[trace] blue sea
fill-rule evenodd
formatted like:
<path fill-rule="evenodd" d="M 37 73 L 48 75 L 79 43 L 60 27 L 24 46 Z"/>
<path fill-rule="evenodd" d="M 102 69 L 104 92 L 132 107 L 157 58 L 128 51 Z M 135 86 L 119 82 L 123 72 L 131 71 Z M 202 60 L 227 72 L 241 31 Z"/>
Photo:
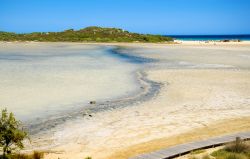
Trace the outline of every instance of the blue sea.
<path fill-rule="evenodd" d="M 210 40 L 211 42 L 211 40 L 215 41 L 226 40 L 234 40 L 238 39 L 236 40 L 246 41 L 250 41 L 250 34 L 243 34 L 239 35 L 165 35 L 171 37 L 177 40 L 192 41 L 206 41 Z"/>

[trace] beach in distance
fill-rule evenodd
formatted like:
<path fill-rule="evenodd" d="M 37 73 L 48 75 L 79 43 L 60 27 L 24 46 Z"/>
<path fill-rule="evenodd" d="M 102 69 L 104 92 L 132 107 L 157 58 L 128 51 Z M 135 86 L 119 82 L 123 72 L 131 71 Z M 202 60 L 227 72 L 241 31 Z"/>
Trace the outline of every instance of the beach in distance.
<path fill-rule="evenodd" d="M 232 42 L 176 41 L 170 44 L 164 43 L 81 43 L 57 42 L 0 42 L 0 106 L 13 112 L 23 123 L 30 134 L 31 142 L 26 142 L 24 152 L 29 152 L 35 150 L 46 152 L 45 159 L 65 159 L 69 158 L 82 159 L 89 156 L 95 159 L 123 159 L 154 151 L 174 145 L 221 135 L 250 130 L 250 41 Z"/>

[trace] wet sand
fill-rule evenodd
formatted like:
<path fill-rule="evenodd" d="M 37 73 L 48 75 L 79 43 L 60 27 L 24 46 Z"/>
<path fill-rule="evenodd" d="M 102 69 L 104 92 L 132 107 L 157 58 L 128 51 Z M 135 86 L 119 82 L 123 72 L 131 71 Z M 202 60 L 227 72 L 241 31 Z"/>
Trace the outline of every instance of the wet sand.
<path fill-rule="evenodd" d="M 87 106 L 90 101 L 104 101 L 131 95 L 132 92 L 136 93 L 140 89 L 134 76 L 134 72 L 139 68 L 134 64 L 123 61 L 109 53 L 107 47 L 103 46 L 75 44 L 63 43 L 0 43 L 0 108 L 7 107 L 9 111 L 14 112 L 17 117 L 24 122 L 29 123 L 39 119 L 53 117 L 57 114 L 64 114 L 66 112 Z M 106 91 L 112 87 L 112 91 Z"/>

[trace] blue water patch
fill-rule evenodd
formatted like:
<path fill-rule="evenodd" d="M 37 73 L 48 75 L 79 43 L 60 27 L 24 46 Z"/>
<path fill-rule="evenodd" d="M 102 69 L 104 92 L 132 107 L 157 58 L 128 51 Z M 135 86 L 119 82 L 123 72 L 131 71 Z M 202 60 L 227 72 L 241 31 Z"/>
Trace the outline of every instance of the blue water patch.
<path fill-rule="evenodd" d="M 136 64 L 140 64 L 147 63 L 156 62 L 157 60 L 149 58 L 142 57 L 133 55 L 130 53 L 121 52 L 121 49 L 119 48 L 111 48 L 113 49 L 108 49 L 108 53 L 115 57 L 126 61 L 132 63 Z"/>
<path fill-rule="evenodd" d="M 0 54 L 0 60 L 16 61 L 22 61 L 26 60 L 32 56 L 27 55 L 23 55 L 11 54 Z"/>
<path fill-rule="evenodd" d="M 238 39 L 236 40 L 246 41 L 250 41 L 250 34 L 242 34 L 238 35 L 165 35 L 171 37 L 177 40 L 192 41 L 211 41 L 228 40 L 234 40 Z"/>

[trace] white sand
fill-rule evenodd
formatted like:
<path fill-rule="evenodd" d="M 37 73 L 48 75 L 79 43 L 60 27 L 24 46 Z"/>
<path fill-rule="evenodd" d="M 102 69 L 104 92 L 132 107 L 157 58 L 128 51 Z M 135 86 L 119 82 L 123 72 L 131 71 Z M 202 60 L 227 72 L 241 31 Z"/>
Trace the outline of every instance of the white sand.
<path fill-rule="evenodd" d="M 73 158 L 78 159 L 88 156 L 95 158 L 126 158 L 132 154 L 137 154 L 135 149 L 131 149 L 132 153 L 128 154 L 122 154 L 123 150 L 129 151 L 129 148 L 138 145 L 158 139 L 165 138 L 191 131 L 196 128 L 207 128 L 211 124 L 215 122 L 244 117 L 249 117 L 250 111 L 250 74 L 249 70 L 250 66 L 247 58 L 250 54 L 250 46 L 204 46 L 164 45 L 134 45 L 128 45 L 136 55 L 160 59 L 155 69 L 147 71 L 148 78 L 163 84 L 163 87 L 159 95 L 152 100 L 143 103 L 139 103 L 132 107 L 95 114 L 94 117 L 87 120 L 78 119 L 74 121 L 68 121 L 63 127 L 59 127 L 53 130 L 53 134 L 45 136 L 38 140 L 34 140 L 39 148 L 49 149 L 55 152 L 46 156 L 46 158 Z M 114 154 L 116 152 L 116 157 L 109 157 Z M 47 147 L 55 144 L 59 144 L 57 146 Z M 234 128 L 240 132 L 240 128 Z M 249 123 L 246 127 L 250 128 Z M 228 131 L 230 126 L 228 125 Z"/>
<path fill-rule="evenodd" d="M 241 43 L 240 45 L 232 44 L 220 44 L 216 45 L 206 44 L 169 45 L 149 44 L 118 44 L 127 47 L 136 55 L 158 59 L 160 60 L 153 69 L 147 70 L 148 78 L 152 80 L 163 84 L 161 91 L 154 99 L 146 102 L 138 103 L 133 106 L 115 110 L 97 113 L 91 118 L 84 119 L 80 118 L 73 121 L 68 121 L 64 124 L 53 129 L 48 134 L 44 135 L 32 136 L 32 144 L 34 149 L 47 150 L 52 151 L 45 157 L 51 159 L 65 159 L 69 158 L 80 159 L 90 156 L 96 159 L 112 159 L 126 158 L 139 152 L 145 152 L 155 150 L 145 148 L 141 150 L 132 148 L 136 145 L 143 145 L 156 140 L 161 141 L 161 139 L 176 136 L 178 141 L 178 134 L 185 134 L 197 128 L 208 128 L 211 124 L 221 121 L 250 117 L 250 65 L 248 57 L 250 56 L 250 45 Z M 231 122 L 222 128 L 229 134 Z M 244 124 L 244 129 L 250 130 L 250 122 Z M 233 131 L 239 131 L 243 129 L 240 125 Z M 122 87 L 127 86 L 126 82 L 122 81 Z M 203 136 L 202 132 L 195 135 Z M 157 143 L 154 146 L 161 148 Z M 108 87 L 106 91 L 111 90 Z M 125 150 L 130 153 L 125 153 Z"/>
<path fill-rule="evenodd" d="M 114 152 L 130 146 L 152 140 L 179 134 L 200 127 L 205 127 L 209 124 L 218 120 L 249 116 L 250 112 L 249 106 L 250 84 L 250 73 L 243 71 L 221 71 L 205 70 L 201 71 L 193 70 L 180 71 L 174 70 L 168 70 L 164 71 L 155 71 L 149 72 L 150 78 L 164 83 L 165 85 L 160 94 L 154 100 L 140 104 L 135 107 L 109 112 L 102 113 L 95 115 L 93 119 L 86 121 L 79 120 L 74 123 L 70 123 L 60 130 L 55 133 L 52 138 L 55 143 L 62 143 L 62 145 L 53 150 L 63 152 L 62 155 L 56 154 L 48 155 L 52 158 L 60 157 L 61 158 L 71 158 L 69 156 L 74 156 L 74 158 L 81 158 L 84 156 L 92 156 L 95 158 L 106 158 Z"/>

